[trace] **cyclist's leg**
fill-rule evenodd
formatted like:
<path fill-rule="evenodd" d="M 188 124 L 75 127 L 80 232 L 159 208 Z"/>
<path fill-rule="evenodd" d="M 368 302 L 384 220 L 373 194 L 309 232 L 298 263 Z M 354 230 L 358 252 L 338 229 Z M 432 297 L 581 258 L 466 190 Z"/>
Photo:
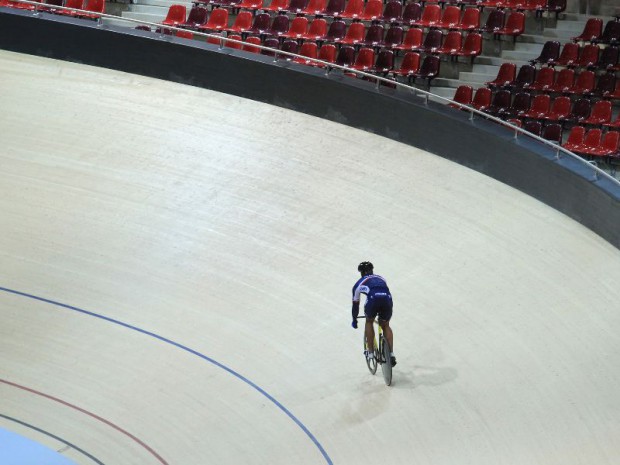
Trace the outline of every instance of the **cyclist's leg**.
<path fill-rule="evenodd" d="M 394 348 L 393 333 L 389 323 L 392 316 L 392 300 L 385 299 L 381 307 L 378 312 L 379 316 L 379 323 L 385 335 L 387 341 L 390 347 L 391 356 L 392 360 L 392 367 L 396 364 L 394 353 Z"/>
<path fill-rule="evenodd" d="M 366 318 L 365 330 L 367 345 L 369 352 L 374 355 L 374 346 L 375 336 L 373 323 L 377 313 L 376 309 L 374 307 L 372 299 L 368 299 L 365 305 L 364 311 Z"/>

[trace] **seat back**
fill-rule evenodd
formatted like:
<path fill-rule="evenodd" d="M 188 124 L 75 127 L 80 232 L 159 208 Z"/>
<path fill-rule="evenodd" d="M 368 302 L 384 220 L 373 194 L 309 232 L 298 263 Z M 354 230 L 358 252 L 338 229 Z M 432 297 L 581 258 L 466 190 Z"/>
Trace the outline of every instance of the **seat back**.
<path fill-rule="evenodd" d="M 569 97 L 565 96 L 559 96 L 554 99 L 550 112 L 553 115 L 554 119 L 561 119 L 565 118 L 570 115 L 571 109 L 571 101 Z"/>
<path fill-rule="evenodd" d="M 343 12 L 341 16 L 348 19 L 356 19 L 361 16 L 364 8 L 364 0 L 348 0 L 346 4 L 345 10 Z"/>
<path fill-rule="evenodd" d="M 580 93 L 587 92 L 593 90 L 595 85 L 595 73 L 592 71 L 582 71 L 577 77 L 576 81 L 573 88 L 574 91 Z"/>
<path fill-rule="evenodd" d="M 471 104 L 472 99 L 473 95 L 473 87 L 466 85 L 460 85 L 457 89 L 454 96 L 452 100 L 459 103 L 467 105 Z"/>
<path fill-rule="evenodd" d="M 618 63 L 620 52 L 620 48 L 617 46 L 611 46 L 611 45 L 604 48 L 599 57 L 597 64 L 597 68 L 602 69 L 611 69 L 615 67 Z"/>
<path fill-rule="evenodd" d="M 269 13 L 260 13 L 255 16 L 252 26 L 250 29 L 252 32 L 261 33 L 265 32 L 269 28 L 269 24 L 271 20 Z"/>
<path fill-rule="evenodd" d="M 542 131 L 542 123 L 538 121 L 528 121 L 524 123 L 523 129 L 537 136 L 540 136 Z"/>
<path fill-rule="evenodd" d="M 598 18 L 591 18 L 587 20 L 587 21 L 581 34 L 574 39 L 578 40 L 587 41 L 592 41 L 598 38 L 602 35 L 603 25 L 603 20 Z"/>
<path fill-rule="evenodd" d="M 620 141 L 620 132 L 616 131 L 609 131 L 604 136 L 602 144 L 602 148 L 614 154 L 618 152 Z"/>
<path fill-rule="evenodd" d="M 406 52 L 401 63 L 400 70 L 405 71 L 418 72 L 420 65 L 420 54 L 415 52 Z"/>
<path fill-rule="evenodd" d="M 422 12 L 422 7 L 420 3 L 415 2 L 411 2 L 406 4 L 403 10 L 402 17 L 404 23 L 409 25 L 416 22 L 420 20 Z"/>
<path fill-rule="evenodd" d="M 222 29 L 227 27 L 228 23 L 228 10 L 224 8 L 214 8 L 205 26 L 206 29 L 210 29 L 217 30 Z"/>
<path fill-rule="evenodd" d="M 523 34 L 525 27 L 525 13 L 518 11 L 510 13 L 509 15 L 504 28 L 507 33 L 514 34 Z"/>
<path fill-rule="evenodd" d="M 454 53 L 460 50 L 462 46 L 462 35 L 460 31 L 449 31 L 445 38 L 441 47 L 441 53 Z"/>
<path fill-rule="evenodd" d="M 544 90 L 552 85 L 554 81 L 555 75 L 555 70 L 550 67 L 545 67 L 540 69 L 537 73 L 534 81 L 531 87 L 537 90 Z"/>
<path fill-rule="evenodd" d="M 227 47 L 238 50 L 242 48 L 242 44 L 236 43 L 238 42 L 232 42 L 227 40 L 224 42 L 224 46 Z M 227 39 L 233 39 L 231 40 L 241 41 L 242 39 L 241 35 L 235 34 L 231 34 L 227 36 Z"/>
<path fill-rule="evenodd" d="M 322 13 L 328 16 L 338 16 L 344 11 L 345 7 L 345 0 L 329 0 L 325 9 Z"/>
<path fill-rule="evenodd" d="M 232 31 L 237 31 L 239 32 L 249 30 L 252 25 L 253 14 L 249 11 L 240 11 L 236 17 L 233 24 L 231 28 Z"/>
<path fill-rule="evenodd" d="M 524 112 L 530 109 L 531 101 L 531 95 L 526 92 L 520 92 L 516 94 L 510 107 L 512 113 Z"/>
<path fill-rule="evenodd" d="M 260 45 L 261 41 L 259 37 L 251 36 L 247 37 L 245 41 L 247 43 L 242 46 L 242 50 L 247 52 L 254 53 L 260 53 L 260 49 L 252 45 Z"/>
<path fill-rule="evenodd" d="M 480 29 L 480 10 L 477 8 L 467 8 L 464 12 L 460 22 L 458 28 L 464 30 L 469 30 L 471 31 Z"/>
<path fill-rule="evenodd" d="M 565 43 L 559 56 L 556 62 L 556 64 L 563 66 L 569 66 L 578 61 L 580 48 L 578 44 L 574 43 Z"/>
<path fill-rule="evenodd" d="M 368 48 L 363 47 L 359 51 L 355 60 L 354 67 L 362 70 L 371 68 L 373 66 L 375 57 L 374 51 L 372 48 Z"/>
<path fill-rule="evenodd" d="M 579 59 L 575 65 L 582 67 L 589 67 L 594 66 L 598 62 L 600 49 L 597 45 L 589 44 L 582 49 Z"/>
<path fill-rule="evenodd" d="M 443 31 L 436 29 L 431 29 L 426 35 L 422 47 L 425 51 L 429 52 L 433 52 L 437 50 L 441 46 L 443 35 Z"/>
<path fill-rule="evenodd" d="M 608 100 L 599 100 L 592 106 L 592 110 L 590 115 L 590 119 L 599 122 L 607 123 L 611 121 L 612 111 L 612 103 Z"/>
<path fill-rule="evenodd" d="M 490 89 L 485 87 L 479 87 L 476 91 L 472 100 L 472 106 L 477 109 L 485 108 L 490 105 L 492 93 Z"/>
<path fill-rule="evenodd" d="M 527 87 L 533 83 L 536 75 L 536 68 L 532 65 L 525 65 L 521 66 L 513 84 L 517 87 Z"/>
<path fill-rule="evenodd" d="M 386 73 L 393 69 L 394 63 L 394 51 L 383 49 L 379 51 L 376 59 L 375 68 L 375 72 Z"/>
<path fill-rule="evenodd" d="M 613 94 L 616 86 L 616 78 L 614 73 L 606 73 L 598 77 L 594 93 L 602 96 L 606 96 L 608 94 Z"/>
<path fill-rule="evenodd" d="M 336 46 L 332 44 L 323 44 L 320 48 L 318 54 L 318 59 L 330 63 L 334 63 L 336 59 Z"/>
<path fill-rule="evenodd" d="M 323 18 L 315 18 L 310 24 L 308 29 L 307 36 L 316 40 L 325 38 L 327 33 L 327 21 Z"/>
<path fill-rule="evenodd" d="M 199 6 L 193 6 L 190 11 L 187 19 L 185 25 L 189 26 L 194 27 L 205 24 L 208 18 L 208 12 L 206 8 Z"/>
<path fill-rule="evenodd" d="M 562 124 L 553 123 L 555 124 L 550 124 L 545 127 L 541 135 L 541 137 L 545 139 L 557 143 L 555 144 L 560 144 L 562 137 Z"/>
<path fill-rule="evenodd" d="M 590 114 L 591 110 L 591 102 L 587 99 L 583 98 L 577 100 L 574 104 L 572 110 L 568 116 L 571 119 L 580 120 L 578 119 L 583 119 L 587 118 Z"/>
<path fill-rule="evenodd" d="M 375 20 L 379 19 L 382 15 L 383 7 L 383 0 L 368 0 L 366 4 L 363 12 L 361 18 L 365 20 Z"/>
<path fill-rule="evenodd" d="M 289 28 L 289 21 L 290 21 L 288 16 L 284 14 L 279 14 L 274 17 L 270 27 L 267 33 L 274 35 L 281 35 L 287 32 Z"/>
<path fill-rule="evenodd" d="M 169 7 L 166 18 L 162 22 L 162 24 L 176 24 L 185 22 L 186 16 L 186 6 L 184 5 L 174 4 Z M 70 0 L 67 0 L 66 6 L 69 7 Z M 80 8 L 82 8 L 82 1 L 80 1 Z M 73 8 L 77 8 L 72 6 L 71 6 Z"/>
<path fill-rule="evenodd" d="M 536 95 L 533 99 L 531 104 L 530 111 L 541 113 L 546 113 L 550 111 L 551 100 L 549 95 L 542 94 L 540 95 Z"/>
<path fill-rule="evenodd" d="M 508 85 L 512 84 L 515 80 L 516 76 L 516 64 L 512 63 L 503 63 L 498 71 L 496 79 L 492 81 L 493 85 L 497 85 L 501 86 Z"/>
<path fill-rule="evenodd" d="M 603 32 L 600 38 L 600 41 L 606 44 L 609 44 L 620 40 L 620 20 L 609 20 L 606 24 Z"/>
<path fill-rule="evenodd" d="M 308 18 L 304 16 L 299 16 L 294 18 L 290 24 L 290 27 L 288 33 L 289 37 L 295 37 L 304 35 L 307 31 L 308 27 Z"/>
<path fill-rule="evenodd" d="M 291 53 L 296 54 L 298 53 L 299 45 L 297 41 L 295 40 L 290 39 L 284 41 L 281 47 L 282 51 Z M 279 55 L 280 57 L 288 60 L 292 60 L 294 57 L 286 55 Z"/>
<path fill-rule="evenodd" d="M 571 69 L 563 69 L 558 73 L 556 81 L 554 84 L 554 90 L 560 91 L 563 89 L 569 89 L 573 87 L 574 81 L 575 72 Z"/>
<path fill-rule="evenodd" d="M 465 54 L 475 56 L 482 54 L 482 38 L 481 34 L 477 33 L 468 33 L 463 43 L 462 49 Z"/>
<path fill-rule="evenodd" d="M 432 55 L 427 55 L 424 59 L 420 67 L 419 74 L 420 77 L 428 78 L 437 76 L 439 72 L 440 66 L 440 60 L 438 56 Z"/>
<path fill-rule="evenodd" d="M 308 0 L 291 0 L 288 6 L 288 11 L 293 14 L 298 14 L 302 12 L 307 6 Z"/>
<path fill-rule="evenodd" d="M 583 143 L 584 138 L 585 134 L 585 128 L 582 126 L 574 126 L 571 130 L 567 139 L 566 143 L 575 145 Z"/>
<path fill-rule="evenodd" d="M 542 50 L 539 56 L 533 61 L 544 64 L 555 61 L 559 58 L 561 45 L 559 41 L 547 41 L 543 46 Z"/>
<path fill-rule="evenodd" d="M 505 11 L 497 9 L 492 11 L 489 15 L 485 24 L 484 30 L 488 32 L 494 32 L 499 30 L 503 28 L 505 20 Z"/>
<path fill-rule="evenodd" d="M 424 8 L 420 19 L 420 23 L 425 26 L 432 26 L 439 22 L 441 18 L 441 11 L 442 11 L 440 6 L 435 4 L 429 4 L 427 3 Z"/>
<path fill-rule="evenodd" d="M 350 66 L 354 63 L 355 57 L 355 51 L 354 47 L 345 45 L 339 49 L 336 59 L 336 64 L 343 66 Z"/>
<path fill-rule="evenodd" d="M 355 22 L 350 25 L 346 33 L 345 38 L 348 41 L 362 41 L 364 37 L 365 31 L 365 27 L 364 23 L 360 22 Z"/>
<path fill-rule="evenodd" d="M 303 11 L 305 14 L 318 15 L 319 15 L 325 10 L 326 6 L 326 0 L 309 0 L 309 1 L 306 7 Z"/>
<path fill-rule="evenodd" d="M 86 4 L 84 7 L 85 10 L 95 13 L 104 13 L 105 11 L 105 1 L 103 0 L 87 0 Z"/>
<path fill-rule="evenodd" d="M 422 43 L 422 36 L 423 34 L 421 29 L 417 28 L 410 28 L 407 32 L 403 41 L 403 45 L 409 48 L 417 48 L 421 47 Z"/>
<path fill-rule="evenodd" d="M 279 39 L 275 37 L 269 37 L 264 40 L 264 41 L 262 45 L 269 48 L 270 49 L 278 49 L 279 47 Z M 260 54 L 271 56 L 275 56 L 276 54 L 274 50 L 261 49 Z"/>
<path fill-rule="evenodd" d="M 490 106 L 496 111 L 499 109 L 507 109 L 510 107 L 511 101 L 512 96 L 510 90 L 498 90 L 493 96 L 492 101 Z"/>
<path fill-rule="evenodd" d="M 382 17 L 383 21 L 392 22 L 398 21 L 402 20 L 402 12 L 403 6 L 400 0 L 388 0 L 385 6 Z"/>
<path fill-rule="evenodd" d="M 377 24 L 371 24 L 366 32 L 365 43 L 369 44 L 378 45 L 382 44 L 384 39 L 384 29 L 383 25 Z"/>
<path fill-rule="evenodd" d="M 454 5 L 447 5 L 443 11 L 440 22 L 440 26 L 444 28 L 453 28 L 459 25 L 461 15 L 461 11 L 459 7 Z"/>
<path fill-rule="evenodd" d="M 593 129 L 590 129 L 586 134 L 583 141 L 583 145 L 587 148 L 591 149 L 596 148 L 601 145 L 602 135 L 602 130 L 597 128 Z"/>
<path fill-rule="evenodd" d="M 386 47 L 392 47 L 396 45 L 400 45 L 403 41 L 404 32 L 402 27 L 398 25 L 394 25 L 389 28 L 385 34 L 385 40 L 384 42 Z"/>
<path fill-rule="evenodd" d="M 301 46 L 299 50 L 299 55 L 310 58 L 317 58 L 318 56 L 318 47 L 316 43 L 315 42 L 311 42 L 305 41 Z"/>
<path fill-rule="evenodd" d="M 329 41 L 336 41 L 341 39 L 345 36 L 346 32 L 346 23 L 341 20 L 334 20 L 330 25 L 328 30 L 324 38 Z"/>
<path fill-rule="evenodd" d="M 269 6 L 265 8 L 265 10 L 270 11 L 276 11 L 276 12 L 288 10 L 289 6 L 289 0 L 271 0 Z"/>

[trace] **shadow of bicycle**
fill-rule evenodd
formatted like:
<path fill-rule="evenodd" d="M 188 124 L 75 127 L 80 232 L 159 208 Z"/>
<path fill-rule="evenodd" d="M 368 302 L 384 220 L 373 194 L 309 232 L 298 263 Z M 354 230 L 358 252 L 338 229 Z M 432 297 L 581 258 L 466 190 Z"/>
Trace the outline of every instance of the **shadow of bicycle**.
<path fill-rule="evenodd" d="M 393 384 L 392 388 L 415 388 L 421 386 L 439 386 L 455 380 L 458 376 L 458 372 L 455 368 L 447 367 L 441 367 L 414 365 L 412 370 L 406 371 L 395 370 Z"/>

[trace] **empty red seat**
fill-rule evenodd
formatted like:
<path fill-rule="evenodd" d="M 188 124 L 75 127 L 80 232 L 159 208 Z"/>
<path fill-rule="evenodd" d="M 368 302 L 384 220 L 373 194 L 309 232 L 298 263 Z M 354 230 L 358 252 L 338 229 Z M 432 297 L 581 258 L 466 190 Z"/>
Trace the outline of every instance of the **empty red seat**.
<path fill-rule="evenodd" d="M 543 119 L 548 113 L 550 109 L 550 104 L 551 100 L 549 95 L 536 95 L 533 99 L 529 110 L 525 112 L 522 116 L 523 118 L 538 119 Z"/>
<path fill-rule="evenodd" d="M 549 67 L 545 67 L 540 69 L 537 73 L 534 81 L 529 87 L 529 91 L 538 91 L 543 92 L 549 89 L 553 85 L 555 78 L 555 72 L 554 68 Z"/>
<path fill-rule="evenodd" d="M 592 42 L 599 38 L 602 34 L 603 28 L 603 20 L 598 18 L 591 18 L 587 20 L 587 21 L 581 34 L 571 39 L 576 42 Z"/>
<path fill-rule="evenodd" d="M 602 135 L 602 130 L 597 128 L 595 129 L 591 129 L 586 133 L 584 138 L 582 144 L 574 147 L 572 151 L 578 154 L 583 155 L 589 155 L 597 149 L 601 145 Z"/>
<path fill-rule="evenodd" d="M 456 54 L 457 56 L 470 57 L 473 64 L 474 59 L 482 53 L 482 38 L 481 34 L 472 32 L 466 35 L 461 48 Z"/>
<path fill-rule="evenodd" d="M 510 86 L 515 81 L 516 75 L 516 64 L 512 63 L 503 63 L 498 71 L 497 77 L 492 81 L 487 82 L 486 85 L 490 87 L 503 87 Z"/>
<path fill-rule="evenodd" d="M 383 46 L 388 48 L 392 48 L 396 47 L 402 43 L 404 34 L 403 28 L 397 24 L 392 24 L 394 25 L 390 26 L 386 33 L 384 41 Z"/>
<path fill-rule="evenodd" d="M 451 5 L 447 5 L 443 11 L 440 21 L 436 25 L 436 27 L 448 29 L 452 29 L 457 27 L 459 25 L 461 16 L 461 9 L 457 6 Z"/>
<path fill-rule="evenodd" d="M 345 36 L 341 41 L 342 44 L 351 45 L 355 45 L 362 42 L 364 40 L 365 32 L 365 28 L 364 23 L 358 22 L 353 22 L 349 27 Z"/>
<path fill-rule="evenodd" d="M 473 87 L 466 85 L 460 85 L 457 89 L 454 96 L 452 100 L 463 105 L 470 105 L 472 101 L 473 95 Z M 460 109 L 463 107 L 454 104 L 450 104 L 451 107 Z"/>
<path fill-rule="evenodd" d="M 242 48 L 242 43 L 238 43 L 242 41 L 242 36 L 237 34 L 231 34 L 227 36 L 227 40 L 224 41 L 224 46 L 227 47 L 238 50 Z M 232 41 L 234 40 L 235 42 Z"/>
<path fill-rule="evenodd" d="M 290 0 L 288 7 L 288 13 L 297 15 L 302 14 L 303 10 L 307 7 L 308 3 L 308 0 Z"/>
<path fill-rule="evenodd" d="M 325 44 L 320 47 L 318 55 L 318 59 L 325 62 L 330 63 L 335 63 L 336 57 L 336 46 L 332 44 Z M 324 67 L 325 65 L 321 63 L 316 63 L 316 66 L 320 67 Z"/>
<path fill-rule="evenodd" d="M 402 4 L 400 0 L 388 0 L 387 2 L 380 20 L 384 22 L 398 22 L 398 23 L 402 21 Z"/>
<path fill-rule="evenodd" d="M 177 26 L 184 23 L 186 20 L 186 5 L 172 5 L 170 6 L 166 17 L 161 24 L 166 25 L 173 26 Z"/>
<path fill-rule="evenodd" d="M 555 83 L 546 90 L 549 92 L 566 93 L 573 87 L 574 83 L 574 79 L 575 73 L 573 69 L 561 69 L 557 75 Z"/>
<path fill-rule="evenodd" d="M 272 0 L 269 5 L 262 8 L 262 10 L 266 11 L 270 11 L 278 13 L 282 12 L 283 13 L 287 11 L 288 11 L 289 5 L 290 0 Z"/>
<path fill-rule="evenodd" d="M 194 6 L 190 11 L 186 21 L 182 24 L 180 26 L 188 28 L 196 28 L 201 25 L 205 24 L 208 18 L 208 13 L 207 9 L 201 6 Z"/>
<path fill-rule="evenodd" d="M 520 67 L 512 86 L 517 89 L 523 89 L 528 90 L 533 83 L 535 79 L 536 73 L 536 69 L 533 65 L 527 64 Z"/>
<path fill-rule="evenodd" d="M 269 28 L 265 33 L 270 36 L 280 37 L 288 31 L 290 22 L 287 15 L 281 14 L 283 15 L 276 15 L 273 19 L 271 24 Z"/>
<path fill-rule="evenodd" d="M 318 56 L 318 45 L 314 42 L 304 42 L 300 48 L 299 54 L 308 59 L 298 58 L 294 58 L 294 62 L 307 65 L 313 65 L 315 62 L 311 59 L 316 59 Z"/>
<path fill-rule="evenodd" d="M 592 156 L 599 157 L 617 157 L 619 154 L 620 132 L 614 131 L 610 131 L 605 134 L 603 138 L 602 143 L 597 147 L 590 150 L 588 154 Z"/>
<path fill-rule="evenodd" d="M 456 57 L 462 46 L 462 35 L 460 31 L 450 31 L 447 35 L 441 46 L 434 52 L 442 55 L 448 55 L 452 57 Z"/>
<path fill-rule="evenodd" d="M 460 23 L 455 27 L 460 30 L 471 31 L 475 31 L 480 29 L 480 10 L 476 8 L 468 8 L 464 10 Z"/>
<path fill-rule="evenodd" d="M 526 92 L 520 92 L 515 95 L 511 104 L 509 108 L 504 111 L 501 116 L 503 118 L 520 118 L 530 109 L 531 101 L 531 95 Z"/>
<path fill-rule="evenodd" d="M 574 84 L 567 92 L 571 94 L 584 95 L 589 95 L 593 92 L 595 85 L 595 72 L 587 70 L 589 71 L 582 71 L 577 77 Z"/>
<path fill-rule="evenodd" d="M 319 15 L 325 10 L 327 5 L 326 0 L 310 0 L 307 5 L 302 11 L 301 14 L 312 15 Z"/>
<path fill-rule="evenodd" d="M 270 25 L 271 18 L 269 13 L 261 13 L 254 16 L 252 26 L 245 32 L 248 33 L 260 35 L 264 34 L 268 29 Z"/>
<path fill-rule="evenodd" d="M 490 89 L 485 87 L 479 87 L 476 91 L 472 100 L 472 107 L 478 110 L 482 111 L 488 107 L 491 103 L 492 93 Z"/>
<path fill-rule="evenodd" d="M 566 149 L 573 152 L 580 147 L 583 143 L 584 138 L 585 134 L 585 128 L 581 126 L 576 126 L 571 129 L 568 137 L 566 142 L 561 146 Z"/>
<path fill-rule="evenodd" d="M 242 50 L 247 52 L 254 53 L 260 53 L 260 49 L 254 45 L 260 45 L 261 41 L 259 37 L 251 36 L 246 38 L 245 43 L 246 41 L 246 44 L 242 46 Z"/>
<path fill-rule="evenodd" d="M 605 127 L 609 129 L 620 129 L 620 113 L 619 113 L 614 121 L 613 121 L 609 123 L 605 123 L 604 126 Z"/>
<path fill-rule="evenodd" d="M 525 13 L 518 11 L 510 14 L 506 22 L 505 26 L 493 32 L 497 36 L 513 36 L 513 42 L 516 42 L 516 38 L 524 33 L 525 27 Z"/>
<path fill-rule="evenodd" d="M 198 26 L 198 29 L 203 31 L 210 32 L 220 32 L 224 30 L 228 27 L 228 20 L 229 14 L 227 9 L 223 8 L 217 8 L 212 10 L 211 14 L 208 20 L 205 24 Z"/>
<path fill-rule="evenodd" d="M 248 10 L 253 12 L 259 9 L 263 9 L 263 0 L 243 0 L 235 6 L 238 9 L 244 10 Z"/>
<path fill-rule="evenodd" d="M 420 3 L 414 2 L 410 2 L 405 5 L 403 10 L 402 17 L 403 24 L 410 26 L 414 25 L 420 20 L 422 12 L 422 7 Z"/>
<path fill-rule="evenodd" d="M 300 16 L 293 19 L 287 32 L 281 35 L 286 38 L 297 39 L 303 38 L 307 31 L 308 27 L 308 18 L 304 16 Z"/>
<path fill-rule="evenodd" d="M 315 18 L 309 25 L 307 32 L 303 36 L 303 40 L 310 40 L 319 42 L 326 39 L 327 33 L 327 21 L 323 18 Z"/>
<path fill-rule="evenodd" d="M 363 71 L 367 71 L 373 67 L 375 57 L 373 48 L 362 47 L 359 51 L 356 58 L 354 63 L 350 67 L 351 69 Z"/>
<path fill-rule="evenodd" d="M 361 43 L 366 46 L 375 47 L 379 47 L 383 46 L 384 40 L 384 27 L 379 24 L 371 24 L 366 33 L 365 40 Z"/>
<path fill-rule="evenodd" d="M 374 74 L 385 76 L 390 72 L 391 72 L 394 66 L 394 51 L 386 49 L 381 49 L 377 55 L 377 57 L 373 67 L 369 70 Z"/>
<path fill-rule="evenodd" d="M 596 63 L 596 67 L 601 70 L 606 70 L 610 72 L 620 70 L 619 58 L 620 56 L 620 48 L 616 46 L 609 45 L 603 49 L 599 56 L 598 62 Z"/>
<path fill-rule="evenodd" d="M 443 39 L 443 31 L 436 29 L 432 29 L 427 33 L 421 46 L 421 50 L 427 53 L 435 53 L 441 46 Z"/>
<path fill-rule="evenodd" d="M 562 124 L 552 123 L 554 124 L 549 124 L 545 126 L 541 135 L 542 138 L 553 142 L 557 144 L 560 144 L 562 140 Z"/>
<path fill-rule="evenodd" d="M 339 42 L 345 37 L 346 33 L 346 23 L 342 20 L 335 20 L 331 22 L 327 31 L 323 39 L 328 42 Z"/>
<path fill-rule="evenodd" d="M 487 18 L 485 25 L 480 30 L 480 32 L 492 33 L 494 34 L 500 30 L 504 27 L 505 17 L 505 11 L 497 9 L 492 11 Z"/>
<path fill-rule="evenodd" d="M 620 19 L 617 18 L 616 20 L 609 20 L 606 24 L 604 29 L 600 37 L 594 40 L 598 43 L 608 44 L 612 44 L 617 43 L 620 39 Z"/>
<path fill-rule="evenodd" d="M 570 124 L 580 124 L 589 117 L 591 110 L 591 104 L 589 100 L 585 98 L 582 98 L 575 101 L 572 107 L 571 111 L 568 116 L 563 119 L 564 122 Z"/>
<path fill-rule="evenodd" d="M 362 14 L 359 19 L 369 21 L 377 21 L 382 16 L 383 10 L 383 0 L 368 0 L 365 5 L 364 10 Z"/>
<path fill-rule="evenodd" d="M 345 9 L 340 16 L 341 18 L 346 19 L 355 20 L 359 18 L 362 14 L 364 7 L 364 0 L 348 0 L 346 4 Z"/>
<path fill-rule="evenodd" d="M 509 108 L 511 101 L 512 96 L 510 90 L 499 90 L 493 95 L 491 103 L 487 108 L 486 107 L 483 111 L 494 116 L 498 116 Z"/>
<path fill-rule="evenodd" d="M 575 65 L 579 58 L 579 52 L 580 48 L 578 44 L 574 43 L 565 43 L 560 53 L 559 57 L 555 60 L 550 61 L 547 63 L 551 66 L 561 66 L 570 67 Z"/>
<path fill-rule="evenodd" d="M 545 121 L 558 122 L 562 123 L 567 120 L 571 112 L 571 101 L 569 97 L 565 96 L 560 96 L 555 98 L 548 113 L 544 117 Z"/>
<path fill-rule="evenodd" d="M 405 35 L 403 42 L 401 44 L 394 47 L 396 50 L 413 51 L 420 50 L 422 45 L 422 39 L 423 33 L 421 29 L 415 28 L 410 28 Z"/>
<path fill-rule="evenodd" d="M 609 98 L 614 92 L 616 88 L 616 78 L 614 73 L 608 72 L 598 77 L 595 87 L 593 91 L 593 95 L 605 98 Z"/>
<path fill-rule="evenodd" d="M 610 101 L 606 100 L 599 100 L 592 106 L 592 110 L 589 117 L 584 120 L 581 124 L 588 125 L 592 125 L 601 126 L 611 122 L 612 112 L 612 106 Z"/>
<path fill-rule="evenodd" d="M 392 70 L 392 74 L 396 77 L 406 77 L 410 82 L 409 77 L 412 76 L 419 71 L 420 61 L 420 54 L 413 52 L 407 52 L 404 56 L 399 68 Z"/>
<path fill-rule="evenodd" d="M 574 66 L 579 67 L 589 68 L 596 67 L 599 57 L 599 46 L 590 44 L 585 46 L 584 46 L 577 61 L 574 64 Z"/>
<path fill-rule="evenodd" d="M 411 77 L 414 82 L 418 79 L 426 80 L 427 88 L 430 88 L 433 79 L 438 76 L 440 69 L 440 60 L 438 56 L 431 55 L 427 55 L 422 62 L 418 72 L 414 73 Z"/>
<path fill-rule="evenodd" d="M 84 13 L 78 13 L 77 16 L 84 18 L 89 18 L 94 19 L 99 18 L 101 14 L 105 13 L 105 0 L 86 0 L 85 4 L 83 9 L 91 13 L 90 14 Z"/>
<path fill-rule="evenodd" d="M 441 18 L 441 6 L 432 4 L 427 4 L 424 8 L 422 12 L 421 18 L 413 24 L 420 27 L 435 27 L 440 22 Z"/>
<path fill-rule="evenodd" d="M 341 15 L 345 8 L 345 0 L 329 0 L 325 8 L 321 14 L 325 16 L 336 18 Z"/>
<path fill-rule="evenodd" d="M 549 64 L 557 61 L 560 55 L 560 51 L 561 45 L 559 41 L 547 41 L 543 46 L 540 55 L 536 58 L 530 61 L 530 63 L 534 64 L 538 63 L 543 64 Z"/>
<path fill-rule="evenodd" d="M 240 11 L 236 17 L 232 26 L 226 29 L 230 33 L 234 33 L 241 34 L 246 32 L 250 30 L 252 25 L 253 16 L 250 11 Z"/>
<path fill-rule="evenodd" d="M 355 51 L 354 47 L 347 45 L 343 45 L 339 50 L 336 59 L 336 64 L 342 66 L 346 67 L 350 67 L 354 64 L 355 60 Z"/>

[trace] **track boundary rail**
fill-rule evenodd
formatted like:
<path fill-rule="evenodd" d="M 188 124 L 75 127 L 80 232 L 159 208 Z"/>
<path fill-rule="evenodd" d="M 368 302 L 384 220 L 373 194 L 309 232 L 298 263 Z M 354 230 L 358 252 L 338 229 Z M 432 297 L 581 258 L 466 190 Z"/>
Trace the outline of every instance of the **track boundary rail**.
<path fill-rule="evenodd" d="M 272 52 L 274 53 L 274 62 L 276 62 L 283 56 L 311 61 L 323 66 L 328 76 L 333 69 L 349 73 L 376 81 L 376 90 L 383 84 L 404 89 L 416 95 L 420 94 L 425 97 L 425 101 L 427 105 L 430 98 L 455 106 L 462 110 L 470 113 L 469 119 L 473 120 L 476 115 L 499 124 L 514 131 L 514 138 L 524 135 L 539 142 L 555 151 L 555 157 L 557 161 L 564 155 L 575 160 L 592 171 L 594 182 L 600 178 L 606 179 L 614 183 L 616 187 L 620 188 L 620 181 L 600 168 L 594 163 L 588 161 L 561 146 L 496 117 L 455 101 L 397 81 L 332 63 L 277 49 L 256 44 L 251 44 L 252 47 Z M 187 29 L 119 16 L 79 9 L 51 5 L 29 0 L 11 0 L 12 2 L 26 4 L 34 7 L 34 10 L 30 10 L 34 16 L 39 16 L 41 12 L 52 9 L 70 11 L 92 17 L 96 17 L 98 27 L 102 26 L 102 19 L 108 19 L 124 21 L 138 25 L 160 28 L 162 37 L 172 37 L 165 34 L 163 30 L 188 32 Z M 218 34 L 212 34 L 191 30 L 192 35 L 219 40 L 219 48 L 223 49 L 226 43 L 231 43 L 247 45 L 247 42 L 228 38 Z M 178 38 L 184 40 L 194 40 L 186 39 Z"/>

